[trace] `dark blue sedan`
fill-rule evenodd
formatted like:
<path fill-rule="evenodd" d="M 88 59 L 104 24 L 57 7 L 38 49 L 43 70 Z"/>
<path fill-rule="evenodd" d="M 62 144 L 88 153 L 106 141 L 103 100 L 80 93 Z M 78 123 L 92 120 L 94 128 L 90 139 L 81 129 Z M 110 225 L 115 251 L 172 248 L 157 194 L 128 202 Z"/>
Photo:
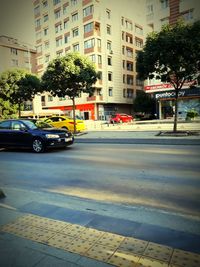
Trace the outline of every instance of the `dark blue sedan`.
<path fill-rule="evenodd" d="M 66 147 L 73 144 L 74 140 L 73 134 L 65 129 L 59 129 L 55 128 L 44 122 L 40 120 L 16 119 L 18 120 L 12 119 L 14 120 L 5 120 L 0 122 L 0 147 L 2 148 L 17 147 L 32 148 L 33 151 L 37 153 L 44 152 L 47 148 L 58 147 Z"/>

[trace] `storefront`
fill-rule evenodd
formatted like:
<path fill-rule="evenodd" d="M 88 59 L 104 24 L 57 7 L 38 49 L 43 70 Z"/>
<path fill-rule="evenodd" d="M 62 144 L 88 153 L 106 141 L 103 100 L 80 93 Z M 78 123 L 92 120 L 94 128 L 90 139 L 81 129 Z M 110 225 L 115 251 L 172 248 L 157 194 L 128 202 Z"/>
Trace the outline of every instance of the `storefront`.
<path fill-rule="evenodd" d="M 196 111 L 199 115 L 200 117 L 200 87 L 195 87 L 197 88 L 191 88 L 181 89 L 179 93 L 178 104 L 178 119 L 185 119 L 187 115 L 188 112 L 192 111 Z M 153 93 L 157 103 L 157 114 L 160 120 L 161 119 L 165 119 L 173 117 L 174 113 L 175 101 L 175 91 L 173 90 L 166 90 L 168 91 L 163 91 L 155 92 Z"/>

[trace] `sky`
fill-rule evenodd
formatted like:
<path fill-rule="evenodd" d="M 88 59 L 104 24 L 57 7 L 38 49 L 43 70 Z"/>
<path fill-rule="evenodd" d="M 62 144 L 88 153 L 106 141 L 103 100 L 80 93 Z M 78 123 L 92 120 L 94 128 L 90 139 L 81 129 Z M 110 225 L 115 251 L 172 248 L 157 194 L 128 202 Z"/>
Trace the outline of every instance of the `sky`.
<path fill-rule="evenodd" d="M 0 35 L 5 35 L 11 37 L 16 38 L 23 42 L 34 45 L 35 43 L 34 21 L 33 10 L 32 0 L 0 0 Z"/>

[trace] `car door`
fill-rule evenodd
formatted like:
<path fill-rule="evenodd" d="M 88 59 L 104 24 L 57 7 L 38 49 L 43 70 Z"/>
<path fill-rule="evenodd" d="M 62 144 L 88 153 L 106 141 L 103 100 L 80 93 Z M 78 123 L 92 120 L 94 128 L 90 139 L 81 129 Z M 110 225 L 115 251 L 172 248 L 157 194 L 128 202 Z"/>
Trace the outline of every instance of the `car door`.
<path fill-rule="evenodd" d="M 31 142 L 31 135 L 28 131 L 26 127 L 22 122 L 18 121 L 12 121 L 11 124 L 11 136 L 10 141 L 11 145 L 16 146 L 21 146 L 25 147 L 30 146 Z"/>
<path fill-rule="evenodd" d="M 11 128 L 10 130 L 11 122 L 9 121 L 2 121 L 0 124 L 0 146 L 9 146 L 11 139 L 10 141 L 11 135 Z"/>

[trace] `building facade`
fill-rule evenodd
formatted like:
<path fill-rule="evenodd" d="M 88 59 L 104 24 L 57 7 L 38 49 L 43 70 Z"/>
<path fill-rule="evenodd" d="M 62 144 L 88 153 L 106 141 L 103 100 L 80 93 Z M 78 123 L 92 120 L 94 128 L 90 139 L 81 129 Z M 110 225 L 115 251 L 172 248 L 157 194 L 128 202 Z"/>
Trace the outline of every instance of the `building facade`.
<path fill-rule="evenodd" d="M 179 19 L 183 19 L 186 23 L 192 23 L 200 19 L 200 1 L 196 0 L 146 0 L 146 7 L 147 13 L 146 20 L 150 30 L 159 31 L 163 25 L 168 24 L 172 25 L 178 21 Z M 144 89 L 147 93 L 151 93 L 157 101 L 157 114 L 160 119 L 170 118 L 173 117 L 174 111 L 174 102 L 175 98 L 173 88 L 170 84 L 159 81 L 155 79 L 145 81 Z M 195 110 L 200 116 L 200 86 L 194 89 L 190 89 L 190 84 L 186 83 L 181 91 L 179 96 L 178 107 L 178 119 L 185 119 L 188 111 Z"/>
<path fill-rule="evenodd" d="M 36 73 L 36 62 L 37 64 L 36 57 L 36 48 L 31 45 L 18 40 L 11 37 L 5 36 L 0 36 L 0 63 L 1 61 L 0 68 L 0 72 L 6 71 L 6 70 L 14 68 L 19 68 L 27 70 L 33 73 Z"/>
<path fill-rule="evenodd" d="M 97 70 L 101 74 L 101 78 L 96 82 L 94 95 L 91 97 L 83 93 L 81 97 L 76 99 L 76 109 L 77 115 L 81 116 L 85 119 L 107 119 L 112 113 L 121 112 L 132 113 L 132 108 L 133 100 L 136 95 L 137 90 L 143 90 L 143 83 L 137 79 L 136 68 L 135 64 L 136 60 L 137 51 L 142 49 L 145 39 L 145 18 L 144 14 L 145 6 L 145 1 L 129 0 L 92 0 L 33 0 L 35 26 L 37 57 L 37 73 L 41 76 L 45 70 L 50 60 L 56 57 L 63 56 L 70 51 L 77 51 L 91 59 L 95 63 Z M 67 114 L 72 110 L 72 103 L 70 99 L 53 97 L 47 94 L 41 95 L 41 102 L 43 110 L 58 109 Z"/>

